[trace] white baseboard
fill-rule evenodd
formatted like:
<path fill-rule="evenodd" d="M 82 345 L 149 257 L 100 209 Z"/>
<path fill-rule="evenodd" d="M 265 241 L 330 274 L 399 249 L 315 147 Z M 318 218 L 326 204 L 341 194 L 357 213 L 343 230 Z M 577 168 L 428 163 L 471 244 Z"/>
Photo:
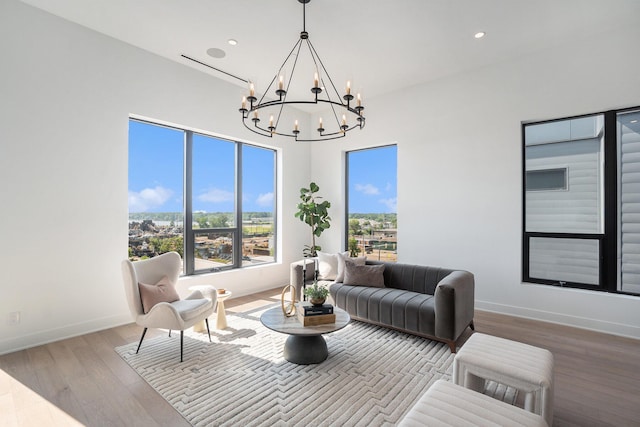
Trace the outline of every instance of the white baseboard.
<path fill-rule="evenodd" d="M 568 315 L 540 310 L 536 310 L 528 308 L 494 303 L 483 301 L 476 301 L 475 307 L 479 310 L 511 315 L 519 317 L 559 324 L 569 326 L 631 338 L 640 339 L 640 327 L 632 325 L 618 323 L 582 317 Z"/>
<path fill-rule="evenodd" d="M 9 353 L 57 341 L 102 330 L 118 326 L 125 324 L 132 323 L 131 314 L 127 312 L 122 314 L 97 319 L 93 319 L 89 321 L 41 331 L 17 337 L 13 337 L 0 340 L 0 355 Z"/>

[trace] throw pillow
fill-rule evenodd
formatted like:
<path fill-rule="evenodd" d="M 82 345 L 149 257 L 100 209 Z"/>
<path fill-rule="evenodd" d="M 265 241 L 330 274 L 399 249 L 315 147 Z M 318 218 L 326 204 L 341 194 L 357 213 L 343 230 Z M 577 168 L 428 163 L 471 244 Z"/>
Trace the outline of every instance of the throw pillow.
<path fill-rule="evenodd" d="M 348 256 L 348 252 L 343 253 L 338 253 L 338 269 L 337 276 L 335 281 L 341 284 L 344 280 L 345 260 L 349 260 L 359 265 L 365 265 L 366 260 L 365 256 L 360 257 L 352 258 Z"/>
<path fill-rule="evenodd" d="M 318 279 L 323 280 L 336 280 L 338 272 L 338 254 L 333 254 L 317 251 L 318 259 L 318 267 L 319 275 Z M 344 252 L 343 255 L 348 255 L 348 252 Z"/>
<path fill-rule="evenodd" d="M 343 282 L 345 285 L 378 287 L 382 288 L 385 287 L 383 272 L 384 274 L 385 265 L 358 265 L 347 259 L 345 262 L 345 269 Z"/>
<path fill-rule="evenodd" d="M 174 286 L 166 275 L 155 284 L 145 284 L 141 282 L 138 283 L 140 295 L 144 313 L 146 314 L 150 311 L 152 307 L 161 302 L 166 302 L 170 303 L 179 300 L 180 298 Z"/>

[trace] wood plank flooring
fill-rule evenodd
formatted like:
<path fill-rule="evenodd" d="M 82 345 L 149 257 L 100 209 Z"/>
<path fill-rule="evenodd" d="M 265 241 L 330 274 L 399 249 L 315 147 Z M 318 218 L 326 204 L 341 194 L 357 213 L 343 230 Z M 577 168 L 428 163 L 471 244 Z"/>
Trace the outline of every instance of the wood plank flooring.
<path fill-rule="evenodd" d="M 189 426 L 187 422 L 115 353 L 114 347 L 139 340 L 142 328 L 131 324 L 0 356 L 0 426 L 149 426 Z M 485 312 L 477 310 L 475 321 L 477 331 L 523 342 L 549 349 L 555 356 L 555 387 L 554 426 L 640 426 L 640 341 L 548 323 Z M 243 311 L 279 301 L 280 288 L 269 291 L 225 301 L 228 312 Z M 165 332 L 149 330 L 148 338 Z M 470 335 L 469 329 L 458 344 L 463 343 Z"/>

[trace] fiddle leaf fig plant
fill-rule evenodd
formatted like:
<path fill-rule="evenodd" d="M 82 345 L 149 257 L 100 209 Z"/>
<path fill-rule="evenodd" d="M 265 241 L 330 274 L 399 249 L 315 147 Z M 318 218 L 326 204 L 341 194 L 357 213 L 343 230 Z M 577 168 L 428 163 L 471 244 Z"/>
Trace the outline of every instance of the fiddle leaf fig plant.
<path fill-rule="evenodd" d="M 317 251 L 322 250 L 320 246 L 316 245 L 316 237 L 320 237 L 323 231 L 329 228 L 331 219 L 328 213 L 328 209 L 332 204 L 327 200 L 320 202 L 321 197 L 316 194 L 319 190 L 319 186 L 315 183 L 311 182 L 308 188 L 300 188 L 300 195 L 301 202 L 297 205 L 298 211 L 295 216 L 310 226 L 311 230 L 311 245 L 305 245 L 303 251 L 303 257 L 316 257 Z"/>

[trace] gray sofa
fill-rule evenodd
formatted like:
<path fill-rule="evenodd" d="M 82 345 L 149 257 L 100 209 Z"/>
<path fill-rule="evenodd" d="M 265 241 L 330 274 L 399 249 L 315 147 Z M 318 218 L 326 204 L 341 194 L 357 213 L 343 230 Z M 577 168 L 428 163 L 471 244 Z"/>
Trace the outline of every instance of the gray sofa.
<path fill-rule="evenodd" d="M 329 288 L 334 304 L 348 312 L 353 319 L 375 324 L 435 340 L 447 343 L 452 352 L 456 353 L 456 341 L 467 327 L 473 329 L 474 303 L 474 275 L 466 271 L 396 263 L 383 263 L 375 261 L 366 261 L 366 265 L 375 265 L 384 264 L 384 287 L 352 286 L 341 283 L 330 283 Z M 291 283 L 301 290 L 303 272 L 302 261 L 291 264 Z M 306 282 L 313 280 L 314 271 L 312 262 L 306 269 Z"/>

